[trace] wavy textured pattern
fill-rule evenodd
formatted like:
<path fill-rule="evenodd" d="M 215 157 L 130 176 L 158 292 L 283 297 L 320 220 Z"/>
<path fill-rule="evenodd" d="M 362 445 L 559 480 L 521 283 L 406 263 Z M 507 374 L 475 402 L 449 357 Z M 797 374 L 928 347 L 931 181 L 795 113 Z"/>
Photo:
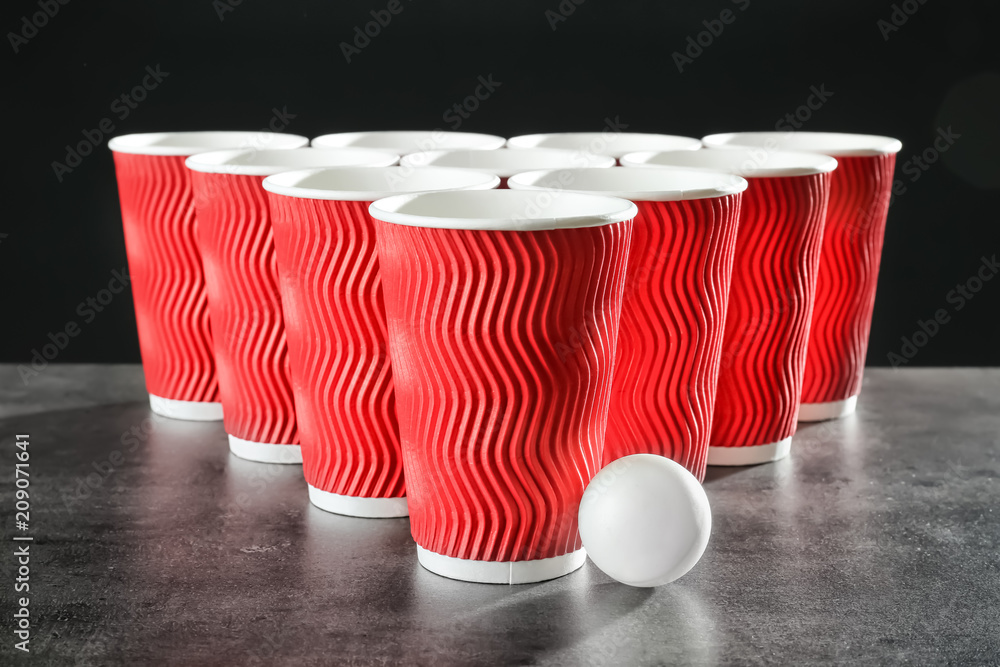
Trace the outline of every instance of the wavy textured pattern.
<path fill-rule="evenodd" d="M 744 196 L 736 245 L 710 446 L 748 446 L 774 443 L 788 437 L 795 431 L 824 225 L 829 194 L 830 173 L 805 176 L 776 178 L 751 178 Z"/>
<path fill-rule="evenodd" d="M 405 491 L 392 374 L 389 359 L 385 316 L 374 224 L 368 213 L 369 202 L 331 201 L 295 198 L 268 193 L 273 227 L 292 378 L 306 481 L 313 487 L 336 494 L 360 497 L 404 497 Z"/>
<path fill-rule="evenodd" d="M 585 487 L 600 466 L 632 221 L 598 227 L 531 232 L 430 229 L 376 223 L 412 533 L 418 545 L 435 553 L 459 558 L 502 562 L 532 560 L 562 555 L 580 548 L 576 514 Z"/>
<path fill-rule="evenodd" d="M 219 393 L 213 356 L 204 275 L 195 237 L 195 217 L 189 176 L 182 157 L 113 153 L 114 157 L 140 347 L 148 393 L 164 398 L 187 401 L 218 402 Z"/>
<path fill-rule="evenodd" d="M 878 273 L 895 163 L 895 154 L 870 157 L 839 157 L 837 169 L 832 173 L 828 211 L 825 226 L 803 385 L 802 403 L 817 403 L 844 400 L 860 392 L 874 304 Z"/>
<path fill-rule="evenodd" d="M 298 444 L 295 410 L 288 368 L 288 354 L 278 286 L 273 238 L 265 190 L 260 186 L 264 177 L 190 172 L 198 220 L 198 242 L 203 260 L 214 339 L 214 345 L 226 433 L 253 442 L 277 444 Z"/>
<path fill-rule="evenodd" d="M 721 197 L 669 202 L 636 202 L 639 212 L 634 225 L 604 457 L 605 464 L 624 456 L 641 453 L 661 454 L 681 464 L 700 480 L 704 479 L 737 230 L 743 193 Z"/>

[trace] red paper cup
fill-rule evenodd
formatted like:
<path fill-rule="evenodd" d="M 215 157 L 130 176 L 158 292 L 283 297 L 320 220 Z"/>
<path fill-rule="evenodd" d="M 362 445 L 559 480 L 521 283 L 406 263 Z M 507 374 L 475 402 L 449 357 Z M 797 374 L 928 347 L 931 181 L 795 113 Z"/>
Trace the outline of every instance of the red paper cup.
<path fill-rule="evenodd" d="M 528 583 L 562 576 L 580 567 L 585 559 L 577 528 L 577 513 L 585 486 L 598 470 L 610 394 L 617 328 L 635 205 L 620 199 L 563 193 L 542 198 L 531 192 L 433 193 L 378 200 L 369 208 L 376 224 L 412 532 L 422 566 L 449 578 L 488 583 Z"/>
<path fill-rule="evenodd" d="M 615 165 L 615 159 L 609 156 L 590 154 L 567 150 L 549 149 L 537 149 L 507 150 L 469 150 L 431 151 L 404 156 L 400 164 L 404 167 L 448 167 L 470 169 L 498 175 L 501 179 L 500 188 L 507 188 L 507 178 L 519 172 L 546 169 L 561 169 L 577 167 L 610 167 Z"/>
<path fill-rule="evenodd" d="M 220 151 L 195 155 L 185 162 L 190 173 L 198 218 L 197 243 L 204 268 L 225 429 L 229 436 L 230 450 L 236 455 L 249 460 L 273 463 L 301 463 L 294 403 L 288 375 L 287 347 L 276 273 L 273 238 L 267 200 L 261 183 L 265 176 L 292 169 L 325 165 L 366 165 L 379 166 L 396 163 L 398 156 L 386 152 L 361 149 L 323 150 L 304 148 L 292 151 L 248 150 Z"/>
<path fill-rule="evenodd" d="M 694 170 L 610 168 L 519 173 L 508 181 L 512 189 L 560 188 L 573 191 L 607 194 L 634 200 L 638 206 L 631 245 L 604 456 L 604 464 L 632 454 L 659 454 L 680 463 L 700 479 L 704 479 L 740 205 L 746 180 L 727 174 Z"/>
<path fill-rule="evenodd" d="M 804 376 L 799 421 L 817 421 L 840 417 L 854 412 L 861 387 L 874 304 L 876 287 L 896 154 L 902 147 L 898 140 L 883 136 L 810 132 L 763 132 L 712 135 L 702 139 L 708 147 L 754 146 L 770 150 L 792 150 L 822 153 L 837 158 L 839 166 L 831 176 L 830 192 Z"/>
<path fill-rule="evenodd" d="M 602 132 L 570 132 L 523 135 L 510 138 L 507 142 L 508 149 L 525 149 L 544 148 L 570 150 L 583 155 L 602 155 L 611 156 L 617 159 L 626 154 L 641 151 L 697 150 L 702 146 L 700 141 L 690 137 L 672 135 L 616 132 L 609 129 Z"/>
<path fill-rule="evenodd" d="M 218 420 L 223 418 L 212 348 L 203 269 L 195 241 L 195 217 L 189 175 L 183 164 L 187 156 L 208 150 L 242 147 L 298 148 L 309 142 L 305 137 L 263 132 L 179 132 L 123 135 L 108 141 L 114 157 L 141 355 L 151 409 L 159 415 L 188 420 Z"/>
<path fill-rule="evenodd" d="M 406 517 L 407 506 L 393 387 L 393 375 L 387 354 L 386 326 L 374 224 L 367 210 L 372 200 L 396 193 L 454 189 L 484 189 L 497 187 L 498 177 L 471 171 L 450 169 L 407 170 L 397 167 L 382 169 L 333 169 L 287 172 L 264 180 L 270 206 L 288 345 L 292 386 L 298 418 L 303 465 L 311 503 L 327 511 L 362 517 Z"/>
<path fill-rule="evenodd" d="M 387 131 L 353 132 L 327 134 L 312 139 L 312 146 L 326 148 L 359 147 L 388 150 L 403 155 L 427 151 L 461 149 L 492 150 L 502 148 L 505 143 L 505 138 L 493 135 L 463 132 L 434 131 Z"/>
<path fill-rule="evenodd" d="M 744 194 L 737 238 L 707 465 L 748 465 L 777 460 L 789 455 L 799 405 L 826 208 L 829 195 L 830 173 L 837 167 L 837 160 L 821 154 L 731 149 L 628 154 L 621 161 L 628 166 L 700 168 L 727 172 L 747 178 L 749 185 Z"/>

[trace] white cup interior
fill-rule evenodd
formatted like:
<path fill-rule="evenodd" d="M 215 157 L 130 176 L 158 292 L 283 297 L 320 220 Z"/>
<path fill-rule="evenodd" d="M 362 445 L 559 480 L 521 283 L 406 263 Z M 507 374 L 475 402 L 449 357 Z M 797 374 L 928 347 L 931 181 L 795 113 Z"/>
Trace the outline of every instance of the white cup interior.
<path fill-rule="evenodd" d="M 604 168 L 614 166 L 616 160 L 609 156 L 586 154 L 565 150 L 539 149 L 506 150 L 471 150 L 431 151 L 404 156 L 401 165 L 414 167 L 433 166 L 473 169 L 495 174 L 503 178 L 509 177 L 517 173 L 531 170 L 582 167 L 595 167 Z"/>
<path fill-rule="evenodd" d="M 673 201 L 719 197 L 744 191 L 747 187 L 747 181 L 739 176 L 715 171 L 674 168 L 636 169 L 615 167 L 608 169 L 587 168 L 577 169 L 533 171 L 518 174 L 508 179 L 508 187 L 517 190 L 534 190 L 549 189 L 593 193 L 641 201 Z"/>
<path fill-rule="evenodd" d="M 307 146 L 309 142 L 306 137 L 288 134 L 258 131 L 200 131 L 196 132 L 172 132 L 132 134 L 113 137 L 109 142 L 109 147 L 113 152 L 149 155 L 172 156 L 187 156 L 209 151 L 228 149 L 291 149 Z"/>
<path fill-rule="evenodd" d="M 435 130 L 431 131 L 382 131 L 339 133 L 323 135 L 312 139 L 312 146 L 329 148 L 340 147 L 360 147 L 390 150 L 401 155 L 425 151 L 459 149 L 493 150 L 503 147 L 506 140 L 502 137 L 485 134 Z"/>
<path fill-rule="evenodd" d="M 410 226 L 452 229 L 529 231 L 600 226 L 634 219 L 638 209 L 632 202 L 619 198 L 562 192 L 534 192 L 503 190 L 485 192 L 441 192 L 428 194 L 395 196 L 373 202 L 369 209 L 374 218 L 387 222 Z"/>
<path fill-rule="evenodd" d="M 198 172 L 265 176 L 291 170 L 324 167 L 386 167 L 396 164 L 398 156 L 390 152 L 360 148 L 323 149 L 311 148 L 300 148 L 288 150 L 268 150 L 258 151 L 250 149 L 218 151 L 197 154 L 184 161 L 187 167 Z"/>
<path fill-rule="evenodd" d="M 708 148 L 758 147 L 773 151 L 800 151 L 820 153 L 836 157 L 874 156 L 897 153 L 903 147 L 899 140 L 885 136 L 828 132 L 745 132 L 714 134 L 703 137 L 702 142 Z"/>
<path fill-rule="evenodd" d="M 397 194 L 457 190 L 486 190 L 496 188 L 501 180 L 495 175 L 471 170 L 440 168 L 415 169 L 400 167 L 341 167 L 337 168 L 288 171 L 270 176 L 263 181 L 264 190 L 287 196 L 302 198 L 347 201 L 372 201 Z"/>
<path fill-rule="evenodd" d="M 706 169 L 734 174 L 745 178 L 760 177 L 787 177 L 811 175 L 830 172 L 837 167 L 836 158 L 823 154 L 785 151 L 768 151 L 762 148 L 732 149 L 726 150 L 709 150 L 630 153 L 622 157 L 621 162 L 624 167 L 672 167 Z"/>
<path fill-rule="evenodd" d="M 643 151 L 694 150 L 701 148 L 701 142 L 695 138 L 672 135 L 637 133 L 592 132 L 571 132 L 524 135 L 513 137 L 506 143 L 510 149 L 547 148 L 568 150 L 599 155 L 606 155 L 618 158 L 629 153 Z"/>

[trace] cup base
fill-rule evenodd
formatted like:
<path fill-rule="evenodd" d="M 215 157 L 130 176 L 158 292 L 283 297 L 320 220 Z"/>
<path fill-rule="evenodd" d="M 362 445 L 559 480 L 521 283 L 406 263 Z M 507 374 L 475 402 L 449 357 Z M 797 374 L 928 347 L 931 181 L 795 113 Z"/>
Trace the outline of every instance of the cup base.
<path fill-rule="evenodd" d="M 814 422 L 835 419 L 854 413 L 856 410 L 858 396 L 856 395 L 843 400 L 819 403 L 801 403 L 798 413 L 798 421 L 803 422 Z"/>
<path fill-rule="evenodd" d="M 219 421 L 223 419 L 222 404 L 217 402 L 188 401 L 173 399 L 169 399 L 149 394 L 149 402 L 151 410 L 158 415 L 178 420 L 199 421 Z"/>
<path fill-rule="evenodd" d="M 534 583 L 564 576 L 582 567 L 586 560 L 586 552 L 583 548 L 564 555 L 543 559 L 509 562 L 483 561 L 451 557 L 432 552 L 417 545 L 418 560 L 421 566 L 434 573 L 447 578 L 477 583 L 500 584 L 519 584 Z"/>
<path fill-rule="evenodd" d="M 408 509 L 406 497 L 382 498 L 346 496 L 325 491 L 307 484 L 310 502 L 317 507 L 325 511 L 341 515 L 365 518 L 399 518 L 408 516 Z"/>
<path fill-rule="evenodd" d="M 238 438 L 232 435 L 228 435 L 231 453 L 240 458 L 257 462 L 283 464 L 302 464 L 302 457 L 300 445 L 296 444 L 275 444 L 254 442 Z"/>
<path fill-rule="evenodd" d="M 707 464 L 714 466 L 743 466 L 767 463 L 779 460 L 789 456 L 792 438 L 788 437 L 777 442 L 761 445 L 728 447 L 724 446 L 710 446 L 708 451 Z"/>

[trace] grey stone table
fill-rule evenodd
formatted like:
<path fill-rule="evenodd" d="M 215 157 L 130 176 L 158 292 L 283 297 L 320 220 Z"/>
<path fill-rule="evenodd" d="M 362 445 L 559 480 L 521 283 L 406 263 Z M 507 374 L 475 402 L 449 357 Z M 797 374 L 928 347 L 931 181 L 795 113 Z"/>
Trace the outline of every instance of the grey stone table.
<path fill-rule="evenodd" d="M 856 416 L 799 429 L 790 459 L 765 466 L 710 470 L 705 485 L 713 507 L 714 531 L 704 559 L 683 579 L 655 590 L 617 585 L 588 562 L 581 571 L 547 583 L 511 587 L 470 584 L 440 578 L 418 566 L 406 519 L 361 520 L 326 513 L 309 505 L 300 468 L 256 464 L 231 457 L 221 425 L 154 420 L 146 405 L 140 367 L 132 366 L 52 366 L 24 385 L 13 366 L 0 367 L 0 495 L 4 524 L 1 664 L 343 665 L 972 664 L 1000 663 L 1000 369 L 870 370 Z M 35 537 L 30 544 L 30 657 L 13 649 L 15 551 L 23 534 Z M 15 433 L 30 435 L 30 524 L 27 532 L 16 530 L 14 510 Z"/>

